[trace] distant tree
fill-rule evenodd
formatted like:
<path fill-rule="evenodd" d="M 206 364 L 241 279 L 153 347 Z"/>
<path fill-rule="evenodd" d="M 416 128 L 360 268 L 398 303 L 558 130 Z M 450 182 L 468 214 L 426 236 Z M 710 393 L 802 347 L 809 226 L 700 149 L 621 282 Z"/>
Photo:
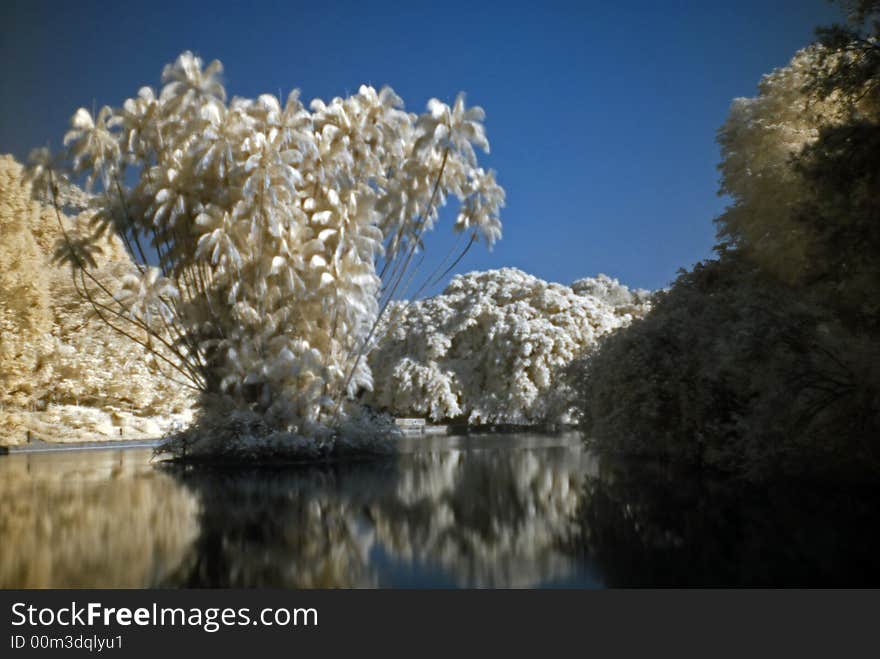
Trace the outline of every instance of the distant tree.
<path fill-rule="evenodd" d="M 733 202 L 716 220 L 719 238 L 718 257 L 681 273 L 668 291 L 658 293 L 650 314 L 605 339 L 597 351 L 569 367 L 586 428 L 596 446 L 610 452 L 660 457 L 683 463 L 714 466 L 759 478 L 784 472 L 875 475 L 880 469 L 880 343 L 880 261 L 880 89 L 880 25 L 877 1 L 862 0 L 849 5 L 851 24 L 819 30 L 820 41 L 796 54 L 788 65 L 763 77 L 756 98 L 736 99 L 718 137 L 721 148 L 721 189 Z"/>
<path fill-rule="evenodd" d="M 728 248 L 742 249 L 758 262 L 788 282 L 796 281 L 806 267 L 808 238 L 793 217 L 793 210 L 805 193 L 805 183 L 793 169 L 792 158 L 817 138 L 822 117 L 837 116 L 838 108 L 833 102 L 815 103 L 803 92 L 818 59 L 818 47 L 811 47 L 797 53 L 789 65 L 764 76 L 760 82 L 758 95 L 752 98 L 738 98 L 733 101 L 728 118 L 717 134 L 721 149 L 721 192 L 730 196 L 732 203 L 716 220 L 719 240 Z"/>
<path fill-rule="evenodd" d="M 803 182 L 806 193 L 793 212 L 794 219 L 810 238 L 808 257 L 804 280 L 823 303 L 833 307 L 853 328 L 880 331 L 880 302 L 876 296 L 880 286 L 880 266 L 876 257 L 880 251 L 880 39 L 880 1 L 860 0 L 849 4 L 850 25 L 837 25 L 817 30 L 822 46 L 812 77 L 804 90 L 816 103 L 826 103 L 831 99 L 841 107 L 841 120 L 821 124 L 817 138 L 793 158 L 793 169 Z"/>
<path fill-rule="evenodd" d="M 387 316 L 388 330 L 369 358 L 376 378 L 376 386 L 367 399 L 371 404 L 401 416 L 428 416 L 436 421 L 457 420 L 473 424 L 531 424 L 568 422 L 570 405 L 565 404 L 565 391 L 557 391 L 557 373 L 576 357 L 593 348 L 601 336 L 645 314 L 650 307 L 646 291 L 632 291 L 606 275 L 578 280 L 570 287 L 541 280 L 513 267 L 455 276 L 442 294 L 427 299 L 397 304 Z"/>
<path fill-rule="evenodd" d="M 719 237 L 726 248 L 741 249 L 765 270 L 832 303 L 854 320 L 877 316 L 876 290 L 880 287 L 880 270 L 876 258 L 880 244 L 880 160 L 877 155 L 880 142 L 880 25 L 877 21 L 878 1 L 863 0 L 849 4 L 851 24 L 818 29 L 820 42 L 796 54 L 790 64 L 762 78 L 756 98 L 734 100 L 729 118 L 718 134 L 722 150 L 722 192 L 730 195 L 733 202 L 717 220 Z"/>
<path fill-rule="evenodd" d="M 478 167 L 474 147 L 488 150 L 480 108 L 466 108 L 461 94 L 452 107 L 433 99 L 424 115 L 407 114 L 392 89 L 362 86 L 357 94 L 304 107 L 296 90 L 283 103 L 273 95 L 227 100 L 218 60 L 207 65 L 188 51 L 163 70 L 164 86 L 158 96 L 147 86 L 117 109 L 103 107 L 95 116 L 80 108 L 73 117 L 60 160 L 42 149 L 34 154 L 33 180 L 57 207 L 64 205 L 68 178 L 80 174 L 90 194 L 91 227 L 66 232 L 58 256 L 71 264 L 80 291 L 104 322 L 148 347 L 164 363 L 169 376 L 203 393 L 202 408 L 247 411 L 269 427 L 308 435 L 334 425 L 347 414 L 346 401 L 358 388 L 371 386 L 370 372 L 363 355 L 375 339 L 374 329 L 387 304 L 412 276 L 414 257 L 450 194 L 462 201 L 455 227 L 491 244 L 501 235 L 498 213 L 505 197 L 492 172 Z M 99 236 L 117 234 L 138 266 L 123 282 L 101 282 L 91 273 L 92 255 Z"/>
<path fill-rule="evenodd" d="M 819 69 L 807 89 L 821 99 L 839 95 L 844 103 L 856 106 L 877 108 L 879 90 L 877 84 L 877 76 L 880 69 L 880 44 L 876 41 L 880 35 L 880 0 L 840 0 L 840 4 L 846 13 L 848 23 L 819 27 L 816 31 L 819 43 L 824 47 L 819 58 Z M 869 103 L 860 103 L 867 98 Z"/>
<path fill-rule="evenodd" d="M 724 252 L 720 259 L 706 261 L 681 274 L 668 291 L 657 293 L 651 313 L 604 338 L 598 349 L 569 367 L 586 428 L 595 446 L 605 452 L 670 459 L 687 464 L 711 466 L 761 479 L 772 473 L 880 469 L 880 447 L 873 438 L 880 423 L 880 352 L 872 338 L 852 334 L 830 313 L 736 252 Z"/>

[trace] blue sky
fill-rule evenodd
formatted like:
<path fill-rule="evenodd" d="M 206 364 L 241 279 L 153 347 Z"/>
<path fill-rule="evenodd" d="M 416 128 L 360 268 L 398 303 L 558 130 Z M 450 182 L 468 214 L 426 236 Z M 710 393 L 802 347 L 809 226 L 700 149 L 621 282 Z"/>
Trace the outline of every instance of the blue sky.
<path fill-rule="evenodd" d="M 118 105 L 145 83 L 157 87 L 162 67 L 185 49 L 224 63 L 227 93 L 242 96 L 301 88 L 305 100 L 354 93 L 362 82 L 392 85 L 411 111 L 421 111 L 432 95 L 450 102 L 459 90 L 467 91 L 469 103 L 484 106 L 492 153 L 482 161 L 496 170 L 509 198 L 503 213 L 504 239 L 491 251 L 474 246 L 455 271 L 515 266 L 546 279 L 565 283 L 603 271 L 633 286 L 656 288 L 669 284 L 678 270 L 710 255 L 715 236 L 712 220 L 724 206 L 718 195 L 716 130 L 724 120 L 732 97 L 753 95 L 761 75 L 784 63 L 812 39 L 814 26 L 839 19 L 839 12 L 824 0 L 651 1 L 554 3 L 550 2 L 258 2 L 23 2 L 5 0 L 0 7 L 0 150 L 24 159 L 32 146 L 59 145 L 70 116 L 80 106 Z M 425 273 L 445 256 L 452 242 L 449 215 L 429 239 Z"/>

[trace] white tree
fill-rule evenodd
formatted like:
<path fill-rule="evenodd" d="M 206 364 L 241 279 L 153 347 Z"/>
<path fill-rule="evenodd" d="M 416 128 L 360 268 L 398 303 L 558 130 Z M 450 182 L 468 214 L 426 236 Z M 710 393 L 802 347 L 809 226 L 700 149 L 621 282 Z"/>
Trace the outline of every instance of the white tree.
<path fill-rule="evenodd" d="M 59 208 L 65 201 L 65 184 L 71 174 L 84 174 L 91 208 L 91 233 L 65 234 L 65 251 L 79 288 L 104 322 L 148 347 L 180 383 L 202 392 L 202 409 L 229 409 L 249 414 L 270 429 L 314 436 L 341 423 L 352 409 L 348 401 L 354 392 L 373 383 L 364 355 L 376 338 L 375 327 L 392 298 L 402 293 L 413 268 L 413 257 L 450 194 L 461 201 L 455 228 L 491 244 L 500 237 L 499 210 L 505 198 L 493 175 L 479 167 L 473 147 L 488 151 L 480 107 L 466 108 L 461 94 L 451 107 L 433 98 L 422 116 L 406 113 L 394 91 L 363 86 L 352 97 L 313 102 L 307 110 L 295 90 L 284 102 L 269 93 L 254 99 L 226 98 L 219 61 L 207 65 L 188 51 L 164 68 L 160 94 L 145 86 L 119 109 L 102 108 L 96 117 L 79 108 L 65 137 L 67 174 L 44 152 L 39 152 L 33 179 Z M 119 236 L 137 264 L 137 273 L 121 282 L 101 282 L 89 271 L 90 242 L 109 232 Z"/>
<path fill-rule="evenodd" d="M 650 307 L 647 291 L 631 291 L 606 275 L 576 281 L 571 287 L 544 281 L 512 267 L 455 276 L 442 295 L 409 303 L 397 303 L 388 317 L 384 338 L 369 357 L 376 379 L 375 389 L 366 399 L 374 405 L 402 416 L 427 416 L 434 420 L 463 420 L 472 424 L 524 424 L 566 421 L 567 404 L 557 387 L 562 386 L 562 372 L 569 363 L 593 349 L 600 337 L 646 313 Z"/>
<path fill-rule="evenodd" d="M 809 255 L 809 237 L 806 228 L 795 219 L 794 211 L 807 195 L 806 183 L 793 165 L 795 156 L 819 138 L 821 126 L 839 124 L 847 118 L 847 106 L 839 92 L 821 99 L 807 90 L 817 79 L 817 69 L 835 67 L 846 55 L 842 53 L 829 53 L 820 45 L 813 45 L 796 53 L 788 65 L 777 69 L 762 77 L 755 97 L 733 99 L 727 120 L 717 133 L 721 149 L 721 192 L 730 196 L 734 202 L 716 220 L 719 238 L 728 245 L 746 249 L 761 265 L 792 282 L 804 268 Z"/>

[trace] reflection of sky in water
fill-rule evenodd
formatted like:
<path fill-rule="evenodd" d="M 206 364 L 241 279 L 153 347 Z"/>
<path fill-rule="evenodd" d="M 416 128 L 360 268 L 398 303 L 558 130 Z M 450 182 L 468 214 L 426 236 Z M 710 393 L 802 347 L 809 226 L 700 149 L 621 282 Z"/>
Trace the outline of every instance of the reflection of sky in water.
<path fill-rule="evenodd" d="M 605 585 L 858 585 L 877 583 L 877 500 L 873 492 L 844 496 L 813 487 L 791 491 L 776 485 L 744 489 L 704 478 L 686 478 L 662 468 L 599 462 L 583 449 L 578 435 L 507 435 L 405 439 L 397 459 L 344 465 L 225 470 L 160 468 L 150 464 L 146 450 L 3 456 L 0 461 L 0 587 L 140 587 L 151 586 L 292 587 L 601 587 Z"/>
<path fill-rule="evenodd" d="M 403 561 L 386 552 L 383 547 L 376 545 L 371 552 L 370 559 L 379 575 L 378 586 L 384 588 L 457 588 L 461 586 L 452 574 L 447 573 L 442 567 L 417 561 Z M 531 584 L 531 588 L 576 588 L 593 589 L 603 587 L 603 583 L 589 566 L 573 563 L 571 572 L 561 579 L 542 581 Z M 501 583 L 497 587 L 504 587 Z"/>

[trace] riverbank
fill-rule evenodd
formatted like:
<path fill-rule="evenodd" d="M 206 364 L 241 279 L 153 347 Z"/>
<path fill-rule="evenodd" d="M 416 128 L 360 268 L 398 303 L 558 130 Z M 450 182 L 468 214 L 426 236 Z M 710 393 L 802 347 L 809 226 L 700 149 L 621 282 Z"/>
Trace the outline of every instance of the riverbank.
<path fill-rule="evenodd" d="M 23 443 L 4 445 L 0 444 L 0 455 L 27 453 L 39 453 L 73 451 L 133 449 L 154 448 L 161 444 L 164 440 L 160 438 L 137 438 L 117 440 L 113 439 L 102 439 L 86 441 L 68 441 L 48 442 L 38 438 L 31 436 Z M 444 425 L 434 425 L 426 424 L 422 419 L 398 419 L 398 425 L 403 434 L 408 437 L 463 434 L 461 427 L 454 428 Z"/>
<path fill-rule="evenodd" d="M 31 436 L 25 442 L 17 444 L 0 445 L 0 456 L 21 453 L 52 453 L 56 452 L 156 448 L 165 440 L 155 437 L 142 437 L 127 439 L 102 439 L 83 441 L 47 441 Z M 531 432 L 553 433 L 560 430 L 573 430 L 572 426 L 561 427 L 498 425 L 475 426 L 459 425 L 436 425 L 426 423 L 424 419 L 397 419 L 396 424 L 406 438 L 420 437 L 463 435 L 473 434 L 492 434 L 501 435 Z"/>
<path fill-rule="evenodd" d="M 10 406 L 0 406 L 0 447 L 24 446 L 39 441 L 49 444 L 125 442 L 152 440 L 161 437 L 174 427 L 184 427 L 192 423 L 193 411 L 188 409 L 178 413 L 164 414 L 152 414 L 147 411 L 83 405 L 53 404 L 41 409 L 23 409 Z"/>
<path fill-rule="evenodd" d="M 33 440 L 28 443 L 6 446 L 0 446 L 0 455 L 30 453 L 66 452 L 73 451 L 135 449 L 154 448 L 164 440 L 160 439 L 143 440 L 133 439 L 131 440 L 113 440 L 78 442 L 56 443 L 44 442 L 40 440 Z"/>

